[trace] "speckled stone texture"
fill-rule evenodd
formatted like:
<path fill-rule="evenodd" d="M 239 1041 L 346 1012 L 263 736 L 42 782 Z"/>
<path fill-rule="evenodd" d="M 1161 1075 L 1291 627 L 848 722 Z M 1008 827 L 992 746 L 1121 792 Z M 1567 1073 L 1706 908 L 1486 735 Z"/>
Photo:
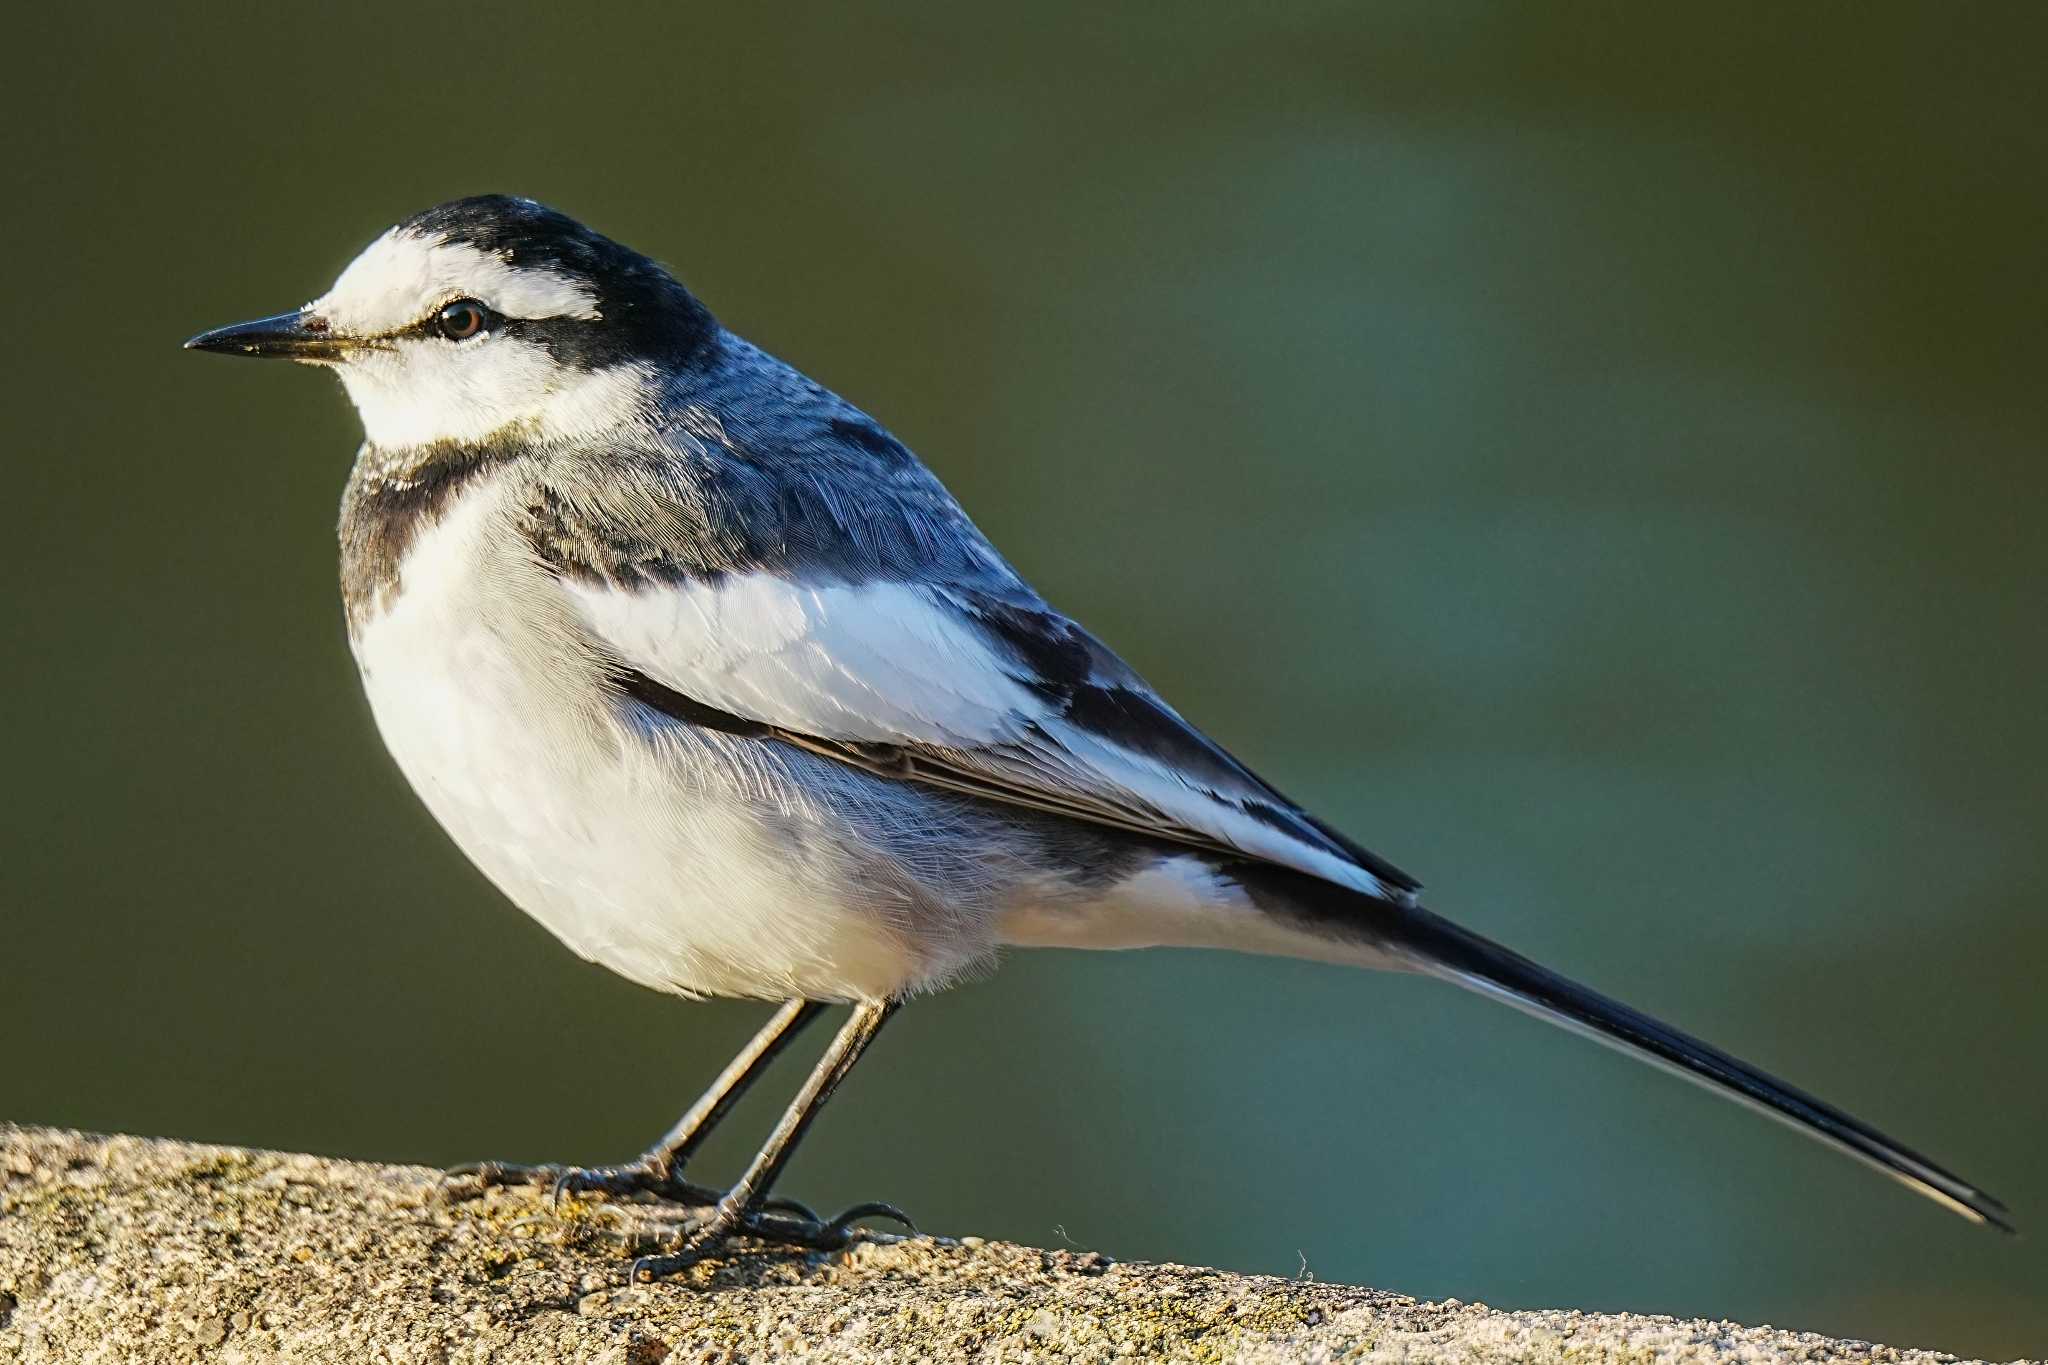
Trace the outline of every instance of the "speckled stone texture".
<path fill-rule="evenodd" d="M 583 1202 L 556 1214 L 532 1191 L 497 1191 L 468 1200 L 443 1197 L 434 1171 L 155 1140 L 0 1125 L 0 1362 L 201 1362 L 378 1365 L 759 1362 L 1349 1361 L 1544 1362 L 1952 1361 L 1952 1357 L 1722 1323 L 1556 1312 L 1496 1312 L 1477 1305 L 1423 1303 L 1380 1291 L 1166 1265 L 1115 1264 L 1100 1256 L 987 1242 L 873 1237 L 842 1253 L 801 1255 L 744 1247 L 660 1286 L 625 1287 L 617 1211 Z M 638 1227 L 653 1214 L 636 1206 L 625 1214 Z"/>

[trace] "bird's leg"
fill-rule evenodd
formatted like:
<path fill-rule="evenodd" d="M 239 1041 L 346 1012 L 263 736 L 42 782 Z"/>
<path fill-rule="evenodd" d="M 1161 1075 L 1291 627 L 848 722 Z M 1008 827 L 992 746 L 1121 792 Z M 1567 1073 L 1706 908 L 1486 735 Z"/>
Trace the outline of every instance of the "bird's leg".
<path fill-rule="evenodd" d="M 767 1240 L 816 1247 L 843 1245 L 853 1220 L 874 1214 L 909 1221 L 886 1205 L 861 1205 L 829 1223 L 805 1216 L 809 1211 L 783 1203 L 780 1208 L 796 1210 L 796 1217 L 768 1210 L 767 1194 L 813 1120 L 896 1009 L 896 1001 L 858 1004 L 745 1173 L 718 1202 L 710 1218 L 691 1232 L 688 1242 L 674 1254 L 641 1257 L 633 1266 L 632 1279 L 644 1283 L 660 1279 L 692 1264 L 733 1233 L 740 1232 Z"/>
<path fill-rule="evenodd" d="M 643 1192 L 674 1195 L 691 1204 L 710 1203 L 716 1192 L 679 1181 L 679 1174 L 688 1159 L 778 1055 L 826 1007 L 800 998 L 786 1002 L 680 1119 L 677 1123 L 636 1161 L 622 1166 L 572 1169 L 561 1172 L 552 1184 L 555 1199 L 572 1192 L 599 1192 L 616 1195 Z"/>
<path fill-rule="evenodd" d="M 798 998 L 785 1002 L 670 1130 L 634 1162 L 616 1166 L 590 1168 L 486 1162 L 451 1168 L 443 1178 L 468 1178 L 481 1187 L 504 1185 L 551 1186 L 557 1199 L 571 1191 L 593 1191 L 616 1195 L 644 1193 L 673 1197 L 689 1203 L 708 1204 L 718 1199 L 716 1191 L 687 1185 L 678 1178 L 682 1165 L 788 1044 L 823 1011 L 825 1006 Z"/>

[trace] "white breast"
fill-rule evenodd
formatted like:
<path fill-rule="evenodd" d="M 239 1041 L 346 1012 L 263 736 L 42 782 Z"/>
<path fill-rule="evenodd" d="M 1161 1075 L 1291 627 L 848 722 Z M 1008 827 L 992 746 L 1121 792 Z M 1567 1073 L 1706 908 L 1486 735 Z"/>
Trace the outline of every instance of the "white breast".
<path fill-rule="evenodd" d="M 649 987 L 693 994 L 830 999 L 877 998 L 961 964 L 934 960 L 933 946 L 908 941 L 883 907 L 863 903 L 874 874 L 823 814 L 745 777 L 728 737 L 671 729 L 650 733 L 621 716 L 553 580 L 541 572 L 498 516 L 500 493 L 487 481 L 464 493 L 441 521 L 418 536 L 402 563 L 397 594 L 361 624 L 353 644 L 378 728 L 402 771 L 453 840 L 504 893 L 578 953 Z"/>

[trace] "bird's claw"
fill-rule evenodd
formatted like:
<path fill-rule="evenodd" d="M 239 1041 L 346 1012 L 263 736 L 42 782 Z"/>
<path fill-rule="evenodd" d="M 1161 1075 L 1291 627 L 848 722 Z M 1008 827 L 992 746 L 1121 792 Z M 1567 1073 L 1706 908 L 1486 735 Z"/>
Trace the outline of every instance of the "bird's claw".
<path fill-rule="evenodd" d="M 552 1206 L 559 1209 L 568 1196 L 583 1194 L 596 1194 L 607 1198 L 622 1199 L 643 1196 L 686 1203 L 691 1201 L 681 1197 L 684 1189 L 671 1173 L 658 1170 L 643 1161 L 621 1165 L 585 1168 L 575 1167 L 562 1169 L 551 1184 L 549 1200 Z"/>
<path fill-rule="evenodd" d="M 913 1236 L 918 1232 L 909 1216 L 893 1205 L 877 1201 L 854 1204 L 829 1221 L 821 1219 L 795 1200 L 775 1199 L 726 1224 L 717 1216 L 688 1235 L 685 1245 L 672 1253 L 640 1255 L 633 1263 L 629 1277 L 631 1283 L 646 1284 L 667 1278 L 706 1258 L 730 1237 L 744 1237 L 767 1244 L 819 1251 L 843 1250 L 854 1238 L 859 1220 L 883 1217 L 900 1224 Z"/>

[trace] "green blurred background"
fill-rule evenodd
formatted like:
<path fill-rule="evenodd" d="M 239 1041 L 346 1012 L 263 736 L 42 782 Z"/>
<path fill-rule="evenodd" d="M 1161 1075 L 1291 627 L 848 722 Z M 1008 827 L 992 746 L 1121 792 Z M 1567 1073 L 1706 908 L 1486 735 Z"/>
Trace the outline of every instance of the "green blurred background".
<path fill-rule="evenodd" d="M 2008 1198 L 2031 1241 L 1987 1234 L 1754 1116 L 1498 1007 L 1428 983 L 1205 954 L 1039 955 L 906 1012 L 804 1150 L 787 1188 L 818 1203 L 894 1198 L 930 1227 L 1519 1304 L 1721 1315 L 1996 1356 L 2048 1352 L 2048 1202 L 2042 718 L 2048 97 L 2043 6 L 1516 6 L 1425 4 L 957 7 L 41 6 L 17 16 L 5 90 L 8 713 L 0 1117 L 405 1160 L 627 1157 L 661 1129 L 762 1016 L 758 1006 L 669 1001 L 580 963 L 498 899 L 418 807 L 374 737 L 339 626 L 331 523 L 358 427 L 329 378 L 179 354 L 188 333 L 304 301 L 387 222 L 440 199 L 497 188 L 536 195 L 673 264 L 730 324 L 872 409 L 935 466 L 1020 567 L 1257 768 L 1429 882 L 1439 907 L 1820 1091 Z M 710 1152 L 701 1174 L 730 1173 L 798 1077 L 796 1066 Z"/>

